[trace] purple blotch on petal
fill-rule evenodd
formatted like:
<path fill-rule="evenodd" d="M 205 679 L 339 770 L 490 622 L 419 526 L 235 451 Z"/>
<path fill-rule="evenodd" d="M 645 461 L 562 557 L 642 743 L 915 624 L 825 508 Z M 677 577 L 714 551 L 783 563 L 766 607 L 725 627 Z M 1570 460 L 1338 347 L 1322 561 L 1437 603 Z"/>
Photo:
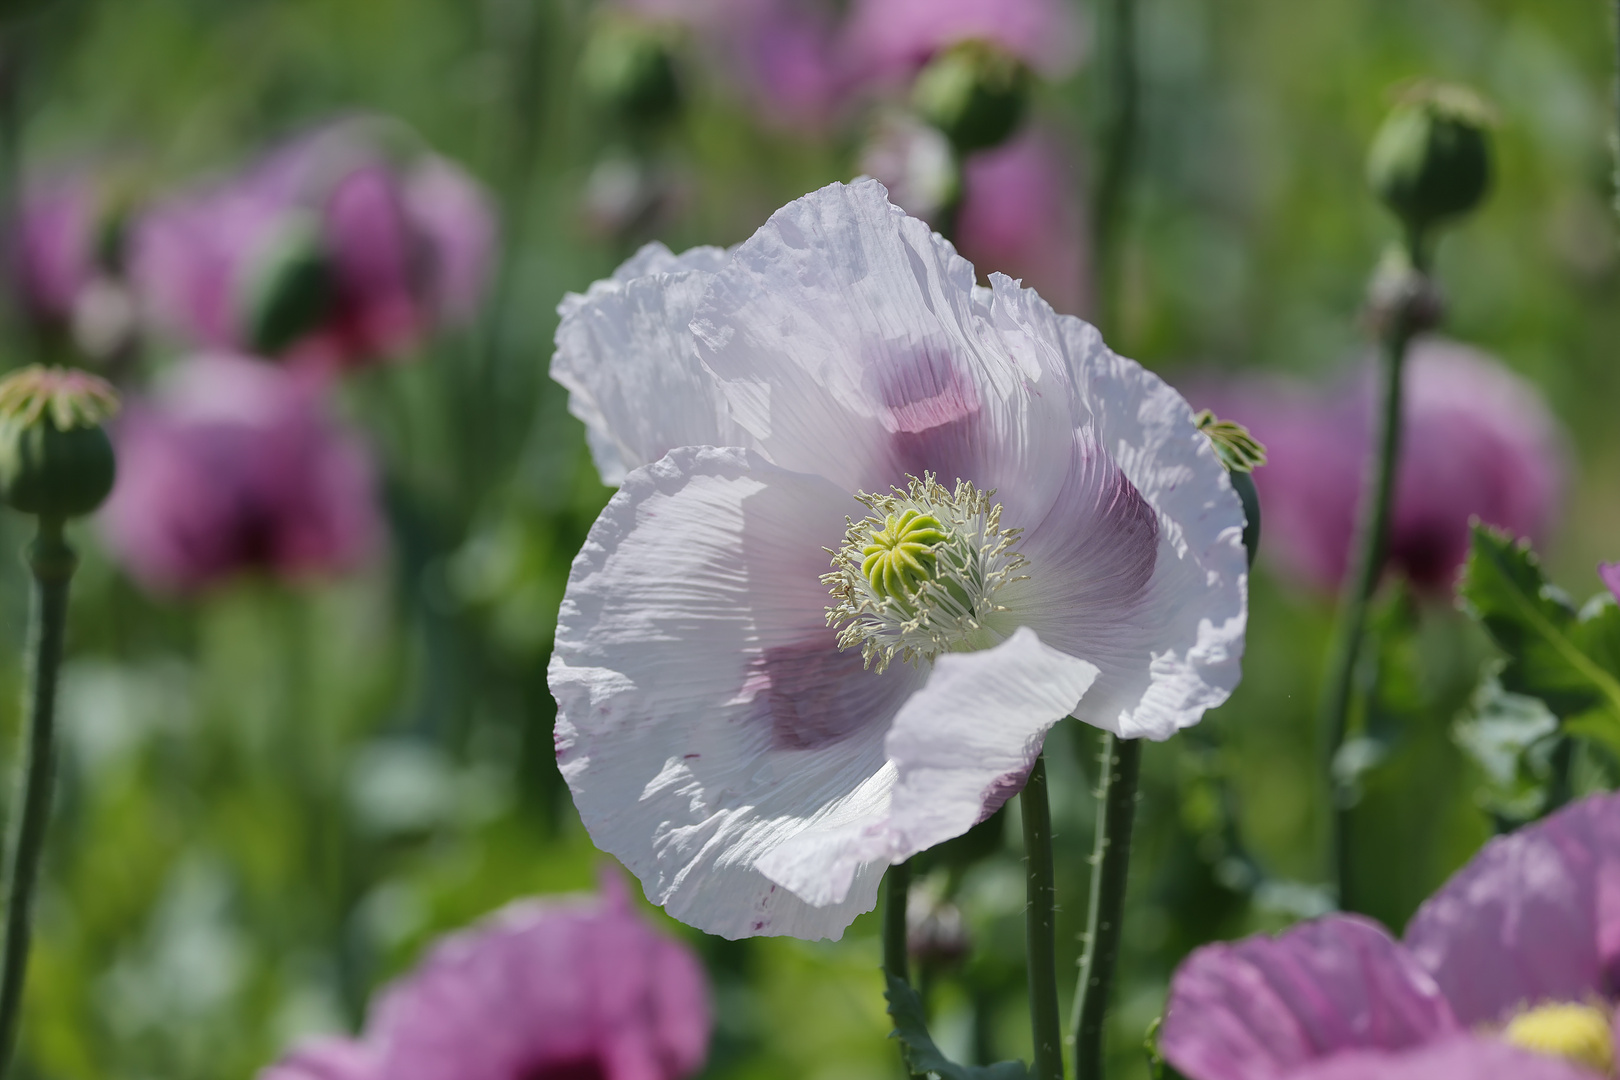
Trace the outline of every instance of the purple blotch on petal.
<path fill-rule="evenodd" d="M 841 651 L 828 639 L 766 649 L 756 662 L 745 684 L 743 693 L 752 693 L 770 727 L 772 750 L 818 750 L 839 742 L 864 729 L 874 716 L 868 702 L 874 689 L 865 683 L 878 677 L 866 671 L 859 649 Z"/>

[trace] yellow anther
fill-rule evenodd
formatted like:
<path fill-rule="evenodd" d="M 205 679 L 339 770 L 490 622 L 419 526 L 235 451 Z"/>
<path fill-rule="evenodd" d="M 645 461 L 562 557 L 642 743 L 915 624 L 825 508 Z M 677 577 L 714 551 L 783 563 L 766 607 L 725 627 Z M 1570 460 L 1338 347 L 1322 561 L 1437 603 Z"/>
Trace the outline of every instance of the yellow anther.
<path fill-rule="evenodd" d="M 1502 1038 L 1509 1043 L 1538 1053 L 1561 1057 L 1587 1067 L 1604 1076 L 1611 1076 L 1615 1066 L 1611 1016 L 1607 1010 L 1589 1005 L 1570 1003 L 1541 1005 L 1515 1016 L 1502 1031 Z"/>

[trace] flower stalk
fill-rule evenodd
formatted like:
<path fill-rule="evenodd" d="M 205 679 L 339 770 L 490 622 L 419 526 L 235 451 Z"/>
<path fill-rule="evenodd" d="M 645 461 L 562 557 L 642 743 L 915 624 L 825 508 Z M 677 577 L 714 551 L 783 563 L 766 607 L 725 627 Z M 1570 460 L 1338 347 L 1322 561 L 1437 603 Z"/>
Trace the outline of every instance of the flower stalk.
<path fill-rule="evenodd" d="M 1064 1080 L 1062 1024 L 1060 1018 L 1056 969 L 1055 896 L 1052 833 L 1047 774 L 1043 755 L 1037 757 L 1020 798 L 1026 869 L 1026 953 L 1034 1053 L 1033 1077 L 1037 1080 Z"/>
<path fill-rule="evenodd" d="M 883 971 L 885 975 L 909 985 L 908 926 L 907 916 L 911 873 L 909 861 L 890 865 L 885 875 L 881 923 Z M 902 1064 L 908 1077 L 918 1077 L 911 1069 L 906 1057 L 906 1047 L 901 1045 Z"/>
<path fill-rule="evenodd" d="M 62 655 L 69 584 L 78 560 L 63 536 L 63 518 L 42 515 L 27 557 L 33 580 L 27 659 L 27 719 L 19 776 L 5 849 L 3 938 L 0 942 L 0 1078 L 7 1074 L 16 1040 L 29 952 L 33 901 L 51 807 L 55 751 L 54 715 L 58 673 Z"/>
<path fill-rule="evenodd" d="M 1126 195 L 1134 160 L 1140 104 L 1140 78 L 1136 47 L 1135 0 L 1110 0 L 1105 17 L 1109 113 L 1102 139 L 1102 168 L 1095 191 L 1091 218 L 1095 232 L 1095 266 L 1106 291 L 1117 294 L 1119 276 L 1115 271 L 1119 250 L 1119 238 L 1123 231 Z M 1106 295 L 1100 310 L 1116 317 L 1117 295 Z"/>
<path fill-rule="evenodd" d="M 1071 1023 L 1077 1080 L 1101 1080 L 1104 1075 L 1105 1023 L 1120 943 L 1143 742 L 1121 738 L 1105 731 L 1100 755 L 1101 777 L 1097 795 L 1099 802 L 1084 948 Z"/>

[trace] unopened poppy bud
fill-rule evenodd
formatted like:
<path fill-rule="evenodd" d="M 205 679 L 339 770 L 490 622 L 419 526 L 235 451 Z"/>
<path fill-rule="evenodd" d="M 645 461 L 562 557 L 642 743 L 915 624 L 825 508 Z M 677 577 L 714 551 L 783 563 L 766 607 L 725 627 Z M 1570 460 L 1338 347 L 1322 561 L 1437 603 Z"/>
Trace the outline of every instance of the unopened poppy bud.
<path fill-rule="evenodd" d="M 1488 130 L 1492 123 L 1491 110 L 1477 94 L 1461 86 L 1424 82 L 1407 91 L 1376 134 L 1368 159 L 1368 181 L 1379 198 L 1415 233 L 1420 234 L 1442 221 L 1468 212 L 1477 206 L 1490 186 L 1491 168 Z"/>
<path fill-rule="evenodd" d="M 305 214 L 291 216 L 264 250 L 246 278 L 239 305 L 243 318 L 244 340 L 251 351 L 262 355 L 275 356 L 322 324 L 330 310 L 334 293 L 334 272 L 317 223 Z"/>
<path fill-rule="evenodd" d="M 1029 68 L 1018 57 L 984 40 L 967 40 L 937 55 L 920 73 L 913 89 L 913 104 L 925 120 L 942 130 L 958 153 L 963 155 L 1002 144 L 1018 128 L 1026 111 L 1032 78 Z"/>
<path fill-rule="evenodd" d="M 680 89 L 673 56 L 663 36 L 653 27 L 631 19 L 611 19 L 601 22 L 587 42 L 581 59 L 580 76 L 585 91 L 602 109 L 631 124 L 651 126 L 670 120 L 680 108 Z"/>
<path fill-rule="evenodd" d="M 115 476 L 114 450 L 102 425 L 119 408 L 116 392 L 104 381 L 86 372 L 35 365 L 0 380 L 0 493 L 8 504 L 22 512 L 58 519 L 81 516 L 95 510 L 111 492 Z"/>

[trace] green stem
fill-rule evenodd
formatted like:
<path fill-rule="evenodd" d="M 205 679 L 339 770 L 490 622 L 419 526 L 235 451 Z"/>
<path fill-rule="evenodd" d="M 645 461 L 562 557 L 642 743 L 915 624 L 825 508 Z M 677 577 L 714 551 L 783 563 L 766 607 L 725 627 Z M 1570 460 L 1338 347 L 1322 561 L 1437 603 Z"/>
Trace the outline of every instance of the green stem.
<path fill-rule="evenodd" d="M 1101 168 L 1092 206 L 1095 275 L 1104 293 L 1099 304 L 1104 324 L 1117 330 L 1117 307 L 1119 238 L 1123 232 L 1126 196 L 1134 161 L 1140 106 L 1140 83 L 1136 44 L 1136 18 L 1134 0 L 1110 0 L 1105 18 L 1106 35 L 1104 77 L 1108 80 L 1106 89 L 1109 114 L 1102 140 Z"/>
<path fill-rule="evenodd" d="M 908 862 L 891 865 L 885 876 L 882 913 L 882 952 L 884 974 L 909 984 L 909 967 L 907 910 L 911 872 Z M 917 1076 L 907 1066 L 906 1074 L 909 1078 Z"/>
<path fill-rule="evenodd" d="M 1616 60 L 1616 76 L 1613 88 L 1613 99 L 1614 112 L 1611 118 L 1612 126 L 1611 131 L 1612 151 L 1615 156 L 1615 164 L 1613 176 L 1614 192 L 1613 192 L 1615 212 L 1620 216 L 1620 0 L 1615 0 L 1613 7 L 1613 27 L 1615 32 Z"/>
<path fill-rule="evenodd" d="M 1052 830 L 1044 756 L 1038 756 L 1020 797 L 1026 868 L 1026 946 L 1029 995 L 1034 1046 L 1034 1080 L 1063 1080 L 1064 1070 L 1062 1052 L 1063 1035 L 1060 1017 L 1056 968 L 1055 895 Z"/>
<path fill-rule="evenodd" d="M 37 534 L 26 555 L 34 578 L 28 648 L 28 721 L 5 853 L 4 896 L 4 937 L 0 944 L 0 1079 L 7 1073 L 16 1039 L 27 966 L 33 899 L 51 806 L 54 757 L 54 715 L 57 679 L 62 654 L 69 584 L 77 559 L 64 539 L 62 519 L 40 517 Z"/>
<path fill-rule="evenodd" d="M 1110 733 L 1104 733 L 1100 758 L 1101 782 L 1097 794 L 1099 802 L 1085 943 L 1072 1018 L 1077 1080 L 1102 1080 L 1104 1073 L 1105 1032 L 1104 1027 L 1120 943 L 1142 748 L 1141 740 L 1123 740 Z"/>
<path fill-rule="evenodd" d="M 1334 764 L 1346 737 L 1355 671 L 1358 663 L 1371 598 L 1376 588 L 1385 558 L 1399 461 L 1404 363 L 1414 327 L 1405 309 L 1391 313 L 1381 348 L 1379 403 L 1374 436 L 1374 456 L 1358 519 L 1350 570 L 1343 585 L 1319 711 L 1329 789 L 1332 794 L 1331 820 L 1333 869 L 1340 909 L 1355 911 L 1350 834 L 1350 794 L 1335 776 Z M 1416 274 L 1424 274 L 1428 254 L 1422 234 L 1413 232 L 1406 237 L 1407 252 Z"/>

